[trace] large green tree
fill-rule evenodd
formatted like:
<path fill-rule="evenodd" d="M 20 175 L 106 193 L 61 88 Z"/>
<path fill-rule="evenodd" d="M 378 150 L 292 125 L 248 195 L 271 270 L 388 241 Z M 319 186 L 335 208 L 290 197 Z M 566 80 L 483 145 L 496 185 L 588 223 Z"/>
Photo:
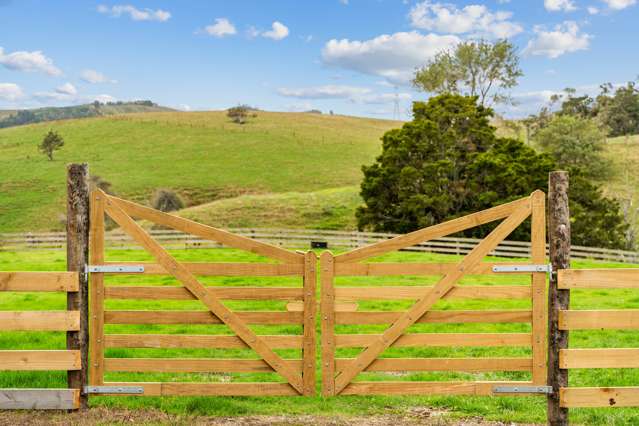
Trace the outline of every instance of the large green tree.
<path fill-rule="evenodd" d="M 519 59 L 516 47 L 506 40 L 501 40 L 493 43 L 485 40 L 467 41 L 460 43 L 452 50 L 445 50 L 439 53 L 425 66 L 416 72 L 413 83 L 416 87 L 425 91 L 437 94 L 451 93 L 472 96 L 477 96 L 481 105 L 489 105 L 495 103 L 502 103 L 510 100 L 508 90 L 516 86 L 518 78 L 522 76 L 523 72 L 519 66 Z"/>
<path fill-rule="evenodd" d="M 446 94 L 431 98 L 427 103 L 419 102 L 414 103 L 414 119 L 400 128 L 389 131 L 383 137 L 383 152 L 372 165 L 363 167 L 364 177 L 361 186 L 361 194 L 365 204 L 357 210 L 358 225 L 360 229 L 405 233 L 526 196 L 536 189 L 545 189 L 549 172 L 557 167 L 552 155 L 539 152 L 517 140 L 496 137 L 494 128 L 488 123 L 493 111 L 477 104 L 477 98 Z M 615 201 L 603 197 L 597 187 L 576 171 L 571 188 L 571 208 L 575 222 L 572 235 L 574 244 L 587 244 L 618 248 L 625 247 L 623 218 Z M 529 238 L 529 229 L 525 226 L 517 230 L 510 238 L 523 239 Z M 470 230 L 463 235 L 482 236 L 490 226 Z"/>

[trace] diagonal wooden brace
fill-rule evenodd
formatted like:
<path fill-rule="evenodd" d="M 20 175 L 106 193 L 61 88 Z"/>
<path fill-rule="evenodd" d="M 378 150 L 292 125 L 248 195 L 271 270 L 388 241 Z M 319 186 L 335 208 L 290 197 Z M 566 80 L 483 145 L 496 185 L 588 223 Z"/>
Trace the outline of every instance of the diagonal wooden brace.
<path fill-rule="evenodd" d="M 285 378 L 301 395 L 304 391 L 302 376 L 294 370 L 245 324 L 240 320 L 238 316 L 224 305 L 182 265 L 178 262 L 160 245 L 154 240 L 108 196 L 102 193 L 106 199 L 105 208 L 107 214 L 119 224 L 123 230 L 133 238 L 154 256 L 157 262 L 177 279 L 216 316 L 230 328 L 240 338 L 269 364 L 274 370 Z"/>
<path fill-rule="evenodd" d="M 468 270 L 474 267 L 530 215 L 531 209 L 530 197 L 526 202 L 521 204 L 513 213 L 501 222 L 498 226 L 459 263 L 458 267 L 452 270 L 442 277 L 439 282 L 409 310 L 400 316 L 375 342 L 368 347 L 354 360 L 340 372 L 335 381 L 335 394 L 340 393 L 357 375 L 363 371 L 384 351 L 389 347 L 412 325 L 420 318 L 427 313 L 434 304 L 441 299 Z"/>

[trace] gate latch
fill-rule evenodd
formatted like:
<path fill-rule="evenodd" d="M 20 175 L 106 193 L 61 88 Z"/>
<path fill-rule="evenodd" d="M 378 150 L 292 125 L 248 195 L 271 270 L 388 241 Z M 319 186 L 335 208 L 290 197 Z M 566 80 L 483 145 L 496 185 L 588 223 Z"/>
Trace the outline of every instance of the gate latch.
<path fill-rule="evenodd" d="M 517 273 L 522 272 L 539 272 L 552 273 L 552 264 L 523 264 L 521 265 L 496 265 L 492 267 L 492 271 L 496 273 L 506 273 L 513 272 Z"/>
<path fill-rule="evenodd" d="M 140 265 L 87 265 L 87 272 L 96 273 L 143 273 L 145 270 L 144 266 Z"/>
<path fill-rule="evenodd" d="M 496 394 L 504 393 L 505 394 L 519 394 L 517 393 L 526 394 L 552 394 L 553 392 L 552 386 L 536 386 L 525 385 L 521 386 L 497 386 L 493 387 L 492 392 Z"/>
<path fill-rule="evenodd" d="M 140 386 L 84 386 L 84 394 L 144 394 L 144 388 Z"/>

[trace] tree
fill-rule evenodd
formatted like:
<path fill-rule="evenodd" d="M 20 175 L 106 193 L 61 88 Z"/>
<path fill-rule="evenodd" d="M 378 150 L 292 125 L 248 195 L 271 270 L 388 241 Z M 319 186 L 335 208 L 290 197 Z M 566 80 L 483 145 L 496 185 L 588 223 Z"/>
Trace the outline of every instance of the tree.
<path fill-rule="evenodd" d="M 50 130 L 45 136 L 41 143 L 37 148 L 48 157 L 51 162 L 53 159 L 53 152 L 60 149 L 64 146 L 64 141 L 62 137 L 56 132 Z"/>
<path fill-rule="evenodd" d="M 413 83 L 416 87 L 425 91 L 440 94 L 447 93 L 477 96 L 481 105 L 489 105 L 495 103 L 502 103 L 511 101 L 507 91 L 517 85 L 518 78 L 523 76 L 515 46 L 506 40 L 498 41 L 494 43 L 483 40 L 462 42 L 452 50 L 446 50 L 439 53 L 427 65 L 416 72 Z"/>
<path fill-rule="evenodd" d="M 593 116 L 594 110 L 594 99 L 588 95 L 576 96 L 575 97 L 576 91 L 573 87 L 564 89 L 565 97 L 558 114 L 561 115 L 570 115 L 585 118 Z"/>
<path fill-rule="evenodd" d="M 560 168 L 566 169 L 574 173 L 578 172 L 588 178 L 600 180 L 610 175 L 611 171 L 611 165 L 602 155 L 606 141 L 606 135 L 592 119 L 584 118 L 574 115 L 560 115 L 554 117 L 547 125 L 536 133 L 533 138 L 534 143 L 543 151 L 552 155 Z"/>
<path fill-rule="evenodd" d="M 615 91 L 613 96 L 608 95 L 612 92 L 612 85 L 601 85 L 605 91 L 597 98 L 599 119 L 609 130 L 609 136 L 613 137 L 639 133 L 639 89 L 634 82 L 629 82 L 624 86 L 620 87 Z"/>
<path fill-rule="evenodd" d="M 227 115 L 234 123 L 241 124 L 245 124 L 248 118 L 257 116 L 257 108 L 254 108 L 247 105 L 238 105 L 238 106 L 227 109 Z"/>
<path fill-rule="evenodd" d="M 365 204 L 357 209 L 358 228 L 379 231 L 405 233 L 527 196 L 536 189 L 545 188 L 549 172 L 557 167 L 555 160 L 549 153 L 540 153 L 518 140 L 496 137 L 494 128 L 488 123 L 493 110 L 476 104 L 477 98 L 446 94 L 431 98 L 427 103 L 414 102 L 414 120 L 387 132 L 383 137 L 383 152 L 372 165 L 363 167 L 364 178 L 361 184 L 361 195 Z M 624 233 L 627 228 L 616 201 L 603 197 L 598 187 L 576 169 L 571 175 L 571 210 L 574 220 L 580 222 L 573 227 L 572 237 L 575 244 L 593 244 L 613 248 L 627 248 Z M 467 236 L 482 236 L 496 224 L 490 224 L 463 232 Z M 529 225 L 524 225 L 515 231 L 510 238 L 526 239 L 530 237 Z"/>

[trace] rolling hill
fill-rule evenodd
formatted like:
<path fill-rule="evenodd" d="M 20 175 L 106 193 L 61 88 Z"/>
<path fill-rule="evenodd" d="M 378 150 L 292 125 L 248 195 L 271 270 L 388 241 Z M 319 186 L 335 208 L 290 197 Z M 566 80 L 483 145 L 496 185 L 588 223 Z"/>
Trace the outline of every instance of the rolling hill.
<path fill-rule="evenodd" d="M 333 208 L 335 199 L 340 199 L 342 215 L 350 217 L 335 219 L 330 212 L 316 221 L 320 227 L 353 227 L 351 213 L 359 202 L 356 188 L 361 178 L 361 165 L 370 163 L 381 150 L 379 139 L 384 132 L 402 124 L 394 121 L 303 113 L 282 113 L 260 112 L 244 126 L 231 123 L 223 112 L 159 112 L 59 121 L 0 129 L 0 232 L 63 229 L 65 186 L 65 165 L 70 162 L 89 162 L 91 171 L 112 183 L 114 191 L 120 196 L 146 203 L 156 188 L 171 188 L 182 194 L 190 205 L 209 203 L 211 213 L 205 213 L 206 207 L 188 209 L 188 214 L 206 215 L 217 226 L 251 223 L 255 226 L 276 225 L 280 200 L 287 200 L 289 219 L 282 224 L 300 224 L 298 213 L 307 218 Z M 50 162 L 37 149 L 37 145 L 49 128 L 58 131 L 65 140 L 65 145 Z M 231 219 L 231 212 L 237 216 L 239 211 L 254 212 L 251 220 Z M 272 211 L 272 217 L 266 221 L 263 212 L 255 212 L 256 204 Z"/>

